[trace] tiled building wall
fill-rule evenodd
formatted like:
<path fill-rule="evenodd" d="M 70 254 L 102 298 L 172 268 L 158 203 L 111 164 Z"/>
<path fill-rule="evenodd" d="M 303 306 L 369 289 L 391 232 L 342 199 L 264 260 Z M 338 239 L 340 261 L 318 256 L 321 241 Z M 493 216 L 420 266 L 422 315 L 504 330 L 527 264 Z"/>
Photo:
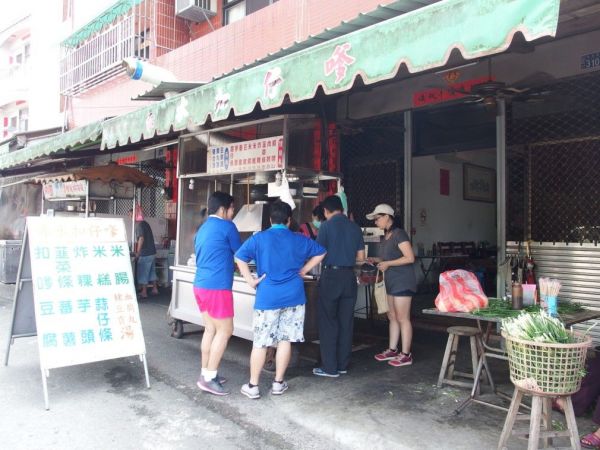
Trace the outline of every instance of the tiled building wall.
<path fill-rule="evenodd" d="M 392 0 L 280 0 L 279 2 L 258 11 L 233 24 L 219 28 L 185 45 L 158 58 L 155 63 L 171 71 L 182 81 L 206 81 L 279 50 L 290 46 L 296 41 L 301 41 L 328 28 L 335 27 L 345 20 L 350 20 L 362 12 L 373 11 L 379 4 L 389 4 Z M 120 76 L 72 100 L 73 110 L 69 121 L 72 126 L 81 126 L 93 121 L 126 113 L 144 106 L 145 102 L 132 102 L 130 99 L 151 88 L 149 84 L 130 80 L 124 76 Z M 209 24 L 205 23 L 194 27 L 193 32 L 199 34 L 205 31 Z"/>

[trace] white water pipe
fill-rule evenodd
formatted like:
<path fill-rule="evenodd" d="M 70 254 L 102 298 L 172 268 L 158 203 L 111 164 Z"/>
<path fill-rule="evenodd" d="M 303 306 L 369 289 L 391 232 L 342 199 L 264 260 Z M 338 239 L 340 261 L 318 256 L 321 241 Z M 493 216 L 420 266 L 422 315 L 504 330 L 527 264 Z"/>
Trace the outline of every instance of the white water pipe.
<path fill-rule="evenodd" d="M 165 81 L 177 81 L 176 75 L 165 69 L 134 58 L 125 58 L 122 62 L 122 67 L 124 67 L 127 73 L 132 79 L 144 81 L 156 86 Z"/>

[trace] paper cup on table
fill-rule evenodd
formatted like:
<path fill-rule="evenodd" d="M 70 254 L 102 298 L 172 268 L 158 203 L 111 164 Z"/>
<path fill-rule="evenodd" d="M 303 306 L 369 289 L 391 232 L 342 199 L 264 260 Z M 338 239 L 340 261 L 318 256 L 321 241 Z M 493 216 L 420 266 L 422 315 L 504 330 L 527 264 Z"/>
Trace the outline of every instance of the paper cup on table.
<path fill-rule="evenodd" d="M 535 304 L 535 295 L 537 286 L 534 284 L 524 284 L 522 285 L 523 291 L 523 306 L 531 306 Z"/>

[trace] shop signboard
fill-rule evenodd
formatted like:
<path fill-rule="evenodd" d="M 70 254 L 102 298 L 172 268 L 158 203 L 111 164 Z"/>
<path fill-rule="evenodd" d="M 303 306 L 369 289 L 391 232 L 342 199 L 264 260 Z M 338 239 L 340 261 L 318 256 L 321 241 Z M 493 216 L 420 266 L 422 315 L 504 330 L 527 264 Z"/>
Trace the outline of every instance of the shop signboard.
<path fill-rule="evenodd" d="M 57 181 L 44 184 L 43 187 L 44 198 L 49 200 L 52 199 L 77 198 L 86 197 L 87 187 L 87 180 L 78 180 L 76 181 Z"/>
<path fill-rule="evenodd" d="M 284 168 L 284 153 L 283 136 L 272 137 L 235 143 L 224 146 L 209 146 L 207 154 L 207 172 L 210 174 L 220 174 L 274 170 L 280 170 Z"/>
<path fill-rule="evenodd" d="M 46 369 L 146 353 L 139 314 L 124 223 L 122 219 L 60 218 L 30 217 L 27 221 L 36 320 L 41 366 Z"/>
<path fill-rule="evenodd" d="M 17 284 L 29 282 L 31 287 L 15 294 L 15 312 L 23 309 L 20 305 L 32 304 L 34 314 L 27 314 L 36 321 L 25 328 L 33 335 L 37 335 L 45 398 L 48 407 L 46 378 L 50 369 L 116 358 L 139 355 L 143 361 L 148 385 L 147 367 L 145 357 L 146 351 L 138 307 L 124 221 L 120 219 L 52 217 L 28 217 L 24 241 L 24 246 Z"/>

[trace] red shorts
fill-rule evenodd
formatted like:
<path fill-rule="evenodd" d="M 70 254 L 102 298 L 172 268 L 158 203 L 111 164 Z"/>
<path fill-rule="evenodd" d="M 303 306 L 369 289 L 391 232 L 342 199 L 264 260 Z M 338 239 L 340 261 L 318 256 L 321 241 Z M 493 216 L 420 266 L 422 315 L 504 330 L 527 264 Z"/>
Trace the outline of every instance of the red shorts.
<path fill-rule="evenodd" d="M 202 313 L 207 313 L 211 318 L 220 319 L 232 318 L 234 314 L 232 290 L 219 290 L 194 287 L 193 290 L 199 308 Z"/>

